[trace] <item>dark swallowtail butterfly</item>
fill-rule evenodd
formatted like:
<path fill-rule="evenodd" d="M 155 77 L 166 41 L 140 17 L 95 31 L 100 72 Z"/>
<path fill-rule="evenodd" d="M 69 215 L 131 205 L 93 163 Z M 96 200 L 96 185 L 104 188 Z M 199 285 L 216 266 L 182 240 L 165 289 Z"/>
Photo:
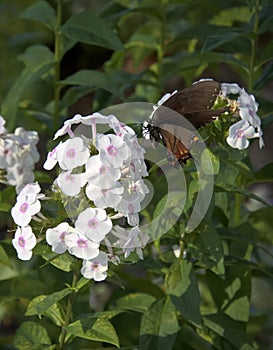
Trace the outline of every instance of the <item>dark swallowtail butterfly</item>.
<path fill-rule="evenodd" d="M 170 163 L 174 163 L 174 156 L 179 163 L 185 163 L 187 159 L 191 158 L 190 152 L 191 144 L 199 138 L 193 132 L 203 125 L 210 122 L 218 116 L 227 111 L 229 107 L 225 107 L 218 109 L 211 109 L 221 89 L 221 83 L 211 80 L 204 80 L 196 83 L 174 94 L 155 110 L 150 119 L 147 127 L 151 139 L 157 141 L 161 140 L 169 152 L 168 158 Z M 185 119 L 190 122 L 186 126 Z"/>

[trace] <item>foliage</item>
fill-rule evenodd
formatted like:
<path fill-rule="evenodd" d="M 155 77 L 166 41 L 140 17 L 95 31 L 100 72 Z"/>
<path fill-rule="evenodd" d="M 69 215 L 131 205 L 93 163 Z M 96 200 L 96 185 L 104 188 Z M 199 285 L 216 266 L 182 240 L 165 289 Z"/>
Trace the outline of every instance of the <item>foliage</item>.
<path fill-rule="evenodd" d="M 252 191 L 253 186 L 262 183 L 272 183 L 272 164 L 266 164 L 259 170 L 255 165 L 255 147 L 251 157 L 246 152 L 230 149 L 225 142 L 228 124 L 218 121 L 201 130 L 212 155 L 215 182 L 213 196 L 207 213 L 201 224 L 190 233 L 185 233 L 185 226 L 197 194 L 197 171 L 190 160 L 183 168 L 188 188 L 185 211 L 168 233 L 145 249 L 145 259 L 133 265 L 126 264 L 113 268 L 107 282 L 93 283 L 79 275 L 78 261 L 67 254 L 56 257 L 42 240 L 36 248 L 35 256 L 30 262 L 18 262 L 12 247 L 9 231 L 14 229 L 7 211 L 10 195 L 8 188 L 1 192 L 1 211 L 3 238 L 0 248 L 1 281 L 0 296 L 1 349 L 86 349 L 107 347 L 129 349 L 238 349 L 242 350 L 269 349 L 272 344 L 272 275 L 272 197 L 261 198 Z M 2 74 L 10 76 L 2 81 L 1 114 L 7 118 L 7 129 L 11 130 L 18 125 L 37 130 L 42 135 L 41 154 L 46 154 L 45 143 L 73 112 L 90 114 L 114 104 L 136 101 L 156 102 L 164 92 L 190 85 L 193 81 L 209 76 L 218 81 L 238 82 L 258 98 L 263 126 L 269 127 L 272 122 L 272 102 L 267 98 L 272 78 L 273 51 L 272 38 L 273 4 L 265 0 L 216 1 L 162 0 L 135 1 L 124 0 L 98 1 L 38 1 L 19 2 L 2 1 L 0 7 L 4 13 L 19 12 L 17 18 L 12 17 L 18 28 L 15 36 L 12 27 L 1 31 L 9 41 L 0 43 L 9 59 L 16 55 L 21 64 L 13 63 L 19 76 L 9 74 L 13 67 L 11 63 L 2 61 Z M 151 166 L 150 175 L 156 194 L 149 211 L 143 213 L 144 219 L 155 218 L 164 203 L 165 182 Z M 48 179 L 38 168 L 35 177 L 46 185 Z M 58 212 L 57 203 L 47 210 Z M 178 246 L 178 258 L 173 252 L 172 246 Z M 137 262 L 137 255 L 131 256 L 132 263 Z M 52 149 L 53 141 L 48 141 L 48 148 Z M 173 209 L 177 204 L 173 198 Z"/>

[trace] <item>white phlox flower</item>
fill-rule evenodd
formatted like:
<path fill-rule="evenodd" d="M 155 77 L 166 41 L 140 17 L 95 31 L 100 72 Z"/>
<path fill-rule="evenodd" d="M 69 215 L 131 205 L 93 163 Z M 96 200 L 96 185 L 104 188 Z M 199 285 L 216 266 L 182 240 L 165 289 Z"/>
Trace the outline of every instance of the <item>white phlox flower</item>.
<path fill-rule="evenodd" d="M 66 235 L 66 245 L 68 248 L 69 253 L 77 257 L 82 259 L 87 260 L 91 259 L 95 257 L 99 254 L 99 243 L 91 241 L 87 237 L 76 230 L 74 229 L 73 231 Z"/>
<path fill-rule="evenodd" d="M 130 150 L 126 144 L 123 140 L 123 139 L 115 135 L 111 134 L 112 135 L 101 135 L 97 140 L 97 149 L 98 149 L 100 153 L 99 153 L 102 161 L 107 163 L 111 165 L 116 168 L 122 166 L 124 161 L 128 158 Z"/>
<path fill-rule="evenodd" d="M 132 252 L 136 251 L 136 252 L 140 259 L 143 259 L 143 254 L 142 250 L 147 244 L 149 240 L 149 239 L 148 235 L 142 232 L 138 226 L 136 226 L 128 230 L 116 225 L 114 229 L 112 231 L 113 235 L 117 237 L 118 239 L 114 244 L 114 246 L 122 249 L 125 258 L 129 257 L 129 256 Z"/>
<path fill-rule="evenodd" d="M 5 120 L 0 115 L 0 164 L 0 168 L 5 170 L 3 182 L 16 187 L 16 193 L 19 193 L 20 191 L 26 183 L 35 181 L 33 172 L 35 163 L 39 160 L 39 154 L 37 150 L 38 136 L 37 132 L 33 131 L 27 131 L 20 127 L 15 129 L 14 133 L 6 133 L 6 131 L 3 127 L 5 124 Z M 1 124 L 2 125 L 2 133 L 1 130 Z"/>
<path fill-rule="evenodd" d="M 106 234 L 110 232 L 112 228 L 112 221 L 108 216 L 105 210 L 100 208 L 88 208 L 81 212 L 77 219 L 75 223 L 75 228 L 80 232 L 86 236 L 86 237 L 94 242 L 101 242 L 105 238 Z"/>
<path fill-rule="evenodd" d="M 249 138 L 253 138 L 255 134 L 255 130 L 254 127 L 249 124 L 248 121 L 246 121 L 242 120 L 232 125 L 229 130 L 229 135 L 227 138 L 227 142 L 230 146 L 234 148 L 238 148 L 240 150 L 246 149 L 249 145 Z"/>
<path fill-rule="evenodd" d="M 15 205 L 11 210 L 11 214 L 15 223 L 20 226 L 27 226 L 30 222 L 33 216 L 40 212 L 41 208 L 41 204 L 39 199 L 43 199 L 44 195 L 39 193 L 40 191 L 40 186 L 37 184 L 29 184 L 24 187 L 17 197 L 17 201 Z"/>
<path fill-rule="evenodd" d="M 57 177 L 56 182 L 56 183 L 64 194 L 68 196 L 75 196 L 79 194 L 81 190 L 81 189 L 86 183 L 86 178 L 84 173 L 80 173 L 72 174 L 70 169 L 69 171 L 63 172 Z"/>
<path fill-rule="evenodd" d="M 85 164 L 88 159 L 90 155 L 89 149 L 84 145 L 83 139 L 79 137 L 76 137 L 72 139 L 69 139 L 64 142 L 57 148 L 57 152 L 56 157 L 61 168 L 61 169 L 66 170 L 71 170 L 79 166 L 81 166 Z"/>
<path fill-rule="evenodd" d="M 254 95 L 247 93 L 244 88 L 239 87 L 239 85 L 235 83 L 230 84 L 228 83 L 222 83 L 221 88 L 222 96 L 227 97 L 229 94 L 238 95 L 237 104 L 239 112 L 239 115 L 243 121 L 247 122 L 238 124 L 239 122 L 231 126 L 229 131 L 229 135 L 227 139 L 228 144 L 234 148 L 243 149 L 247 148 L 249 145 L 248 139 L 253 138 L 259 138 L 259 146 L 260 148 L 264 147 L 263 134 L 261 127 L 261 120 L 257 113 L 258 109 L 258 104 L 255 99 Z"/>
<path fill-rule="evenodd" d="M 32 249 L 35 247 L 36 243 L 36 238 L 32 231 L 32 229 L 29 225 L 24 227 L 18 227 L 15 233 L 15 235 L 12 241 L 12 246 L 16 249 L 17 253 L 19 259 L 24 260 L 30 260 L 32 256 Z"/>
<path fill-rule="evenodd" d="M 97 185 L 102 188 L 110 188 L 116 184 L 117 180 L 119 180 L 120 176 L 121 176 L 121 172 L 120 168 L 115 168 L 106 163 L 102 162 L 100 156 L 97 155 L 90 157 L 87 161 L 85 166 L 86 170 L 85 175 L 88 182 L 88 183 L 92 184 Z"/>
<path fill-rule="evenodd" d="M 58 254 L 61 254 L 65 252 L 68 248 L 66 244 L 67 235 L 71 232 L 72 232 L 73 228 L 70 227 L 68 223 L 65 222 L 58 224 L 55 228 L 51 228 L 47 229 L 46 234 L 46 240 L 49 245 L 52 246 L 52 251 Z"/>
<path fill-rule="evenodd" d="M 108 264 L 108 258 L 106 253 L 102 251 L 100 251 L 98 255 L 94 258 L 89 260 L 83 260 L 83 264 L 81 270 L 82 275 L 86 278 L 89 279 L 93 279 L 96 281 L 101 281 L 105 280 L 107 276 Z"/>

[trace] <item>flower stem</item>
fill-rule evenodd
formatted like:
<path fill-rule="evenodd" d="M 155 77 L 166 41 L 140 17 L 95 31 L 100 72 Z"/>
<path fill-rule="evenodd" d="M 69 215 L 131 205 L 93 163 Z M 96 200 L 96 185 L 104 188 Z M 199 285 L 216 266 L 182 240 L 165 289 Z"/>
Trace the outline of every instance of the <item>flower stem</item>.
<path fill-rule="evenodd" d="M 58 86 L 60 79 L 60 73 L 61 51 L 61 33 L 60 28 L 62 21 L 62 0 L 57 0 L 57 19 L 55 29 L 55 40 L 54 57 L 55 65 L 54 86 L 54 112 L 53 127 L 55 131 L 58 127 L 58 124 L 60 112 L 59 108 L 60 100 L 60 91 L 61 89 L 59 85 Z"/>
<path fill-rule="evenodd" d="M 256 51 L 256 47 L 258 35 L 259 23 L 259 0 L 255 0 L 254 11 L 255 11 L 254 16 L 253 36 L 251 39 L 251 51 L 249 68 L 249 72 L 248 89 L 250 93 L 253 89 L 253 84 L 255 72 L 255 65 Z"/>
<path fill-rule="evenodd" d="M 75 296 L 76 292 L 75 290 L 78 279 L 79 272 L 78 271 L 74 271 L 71 288 L 72 291 L 68 298 L 65 315 L 64 323 L 62 327 L 62 329 L 59 340 L 59 349 L 62 350 L 64 349 L 67 332 L 66 333 L 66 328 L 70 322 L 72 317 L 72 309 Z"/>

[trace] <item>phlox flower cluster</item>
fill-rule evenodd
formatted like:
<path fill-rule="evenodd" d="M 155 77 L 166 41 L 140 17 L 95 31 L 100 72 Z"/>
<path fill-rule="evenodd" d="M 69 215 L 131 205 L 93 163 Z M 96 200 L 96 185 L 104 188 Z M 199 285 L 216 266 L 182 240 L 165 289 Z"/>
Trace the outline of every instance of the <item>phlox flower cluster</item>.
<path fill-rule="evenodd" d="M 259 138 L 259 145 L 261 149 L 264 145 L 263 136 L 263 132 L 261 128 L 261 119 L 257 114 L 258 108 L 258 104 L 255 100 L 254 96 L 247 93 L 244 88 L 239 87 L 239 85 L 235 83 L 221 83 L 221 92 L 223 97 L 227 97 L 230 95 L 237 95 L 236 105 L 238 113 L 241 119 L 230 127 L 228 136 L 226 139 L 227 143 L 232 147 L 241 150 L 246 149 L 249 145 L 249 139 L 255 138 Z"/>
<path fill-rule="evenodd" d="M 17 187 L 16 188 L 17 195 L 21 190 L 25 184 L 34 182 L 34 165 L 39 159 L 39 154 L 37 150 L 38 136 L 37 132 L 33 131 L 25 131 L 21 126 L 15 129 L 14 133 L 8 133 L 5 127 L 5 119 L 0 115 L 0 169 L 2 169 L 1 180 L 2 183 Z"/>
<path fill-rule="evenodd" d="M 56 132 L 54 139 L 65 136 L 65 140 L 60 142 L 48 155 L 44 165 L 45 170 L 50 170 L 58 165 L 59 173 L 53 184 L 53 190 L 61 193 L 63 199 L 78 198 L 80 203 L 76 217 L 70 218 L 69 222 L 61 222 L 57 226 L 46 229 L 46 241 L 52 247 L 52 251 L 58 254 L 69 253 L 83 260 L 81 272 L 84 277 L 98 281 L 104 280 L 107 276 L 108 262 L 118 263 L 120 254 L 127 258 L 134 250 L 142 260 L 142 250 L 148 242 L 148 236 L 142 233 L 138 227 L 141 202 L 149 191 L 142 178 L 148 175 L 144 159 L 144 150 L 139 144 L 135 132 L 129 127 L 121 123 L 114 115 L 106 116 L 97 113 L 87 116 L 75 115 L 72 119 L 65 121 L 63 127 Z M 41 207 L 40 199 L 46 199 L 38 190 L 39 184 L 33 184 L 23 190 L 17 197 L 17 201 L 12 210 L 13 219 L 18 226 L 13 242 L 20 259 L 27 260 L 31 258 L 32 250 L 36 243 L 36 239 L 29 224 L 32 219 L 39 220 L 42 215 L 40 211 Z M 130 228 L 125 229 L 113 224 L 113 220 L 125 218 Z M 97 124 L 105 124 L 111 133 L 101 134 L 97 131 Z M 87 137 L 79 133 L 79 126 L 84 126 L 84 131 L 91 130 Z"/>

